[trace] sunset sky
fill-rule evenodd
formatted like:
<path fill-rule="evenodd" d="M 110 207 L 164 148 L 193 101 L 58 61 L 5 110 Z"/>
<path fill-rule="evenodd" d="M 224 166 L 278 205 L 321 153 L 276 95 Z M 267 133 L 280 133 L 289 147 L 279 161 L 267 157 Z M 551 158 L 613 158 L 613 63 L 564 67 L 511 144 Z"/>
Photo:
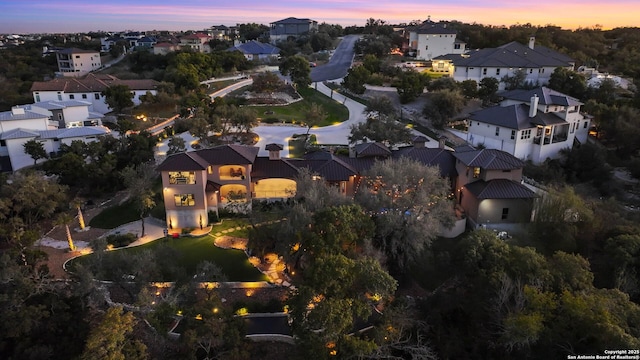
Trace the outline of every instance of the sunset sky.
<path fill-rule="evenodd" d="M 430 15 L 433 21 L 452 20 L 489 25 L 508 25 L 530 23 L 534 25 L 544 25 L 551 24 L 570 29 L 600 25 L 605 29 L 624 26 L 640 26 L 640 0 L 568 0 L 554 1 L 548 0 L 526 1 L 500 0 L 489 1 L 471 0 L 461 0 L 428 4 L 425 0 L 397 0 L 393 1 L 359 0 L 346 1 L 338 0 L 286 0 L 266 1 L 244 0 L 222 1 L 210 0 L 206 1 L 128 0 L 105 1 L 11 0 L 0 0 L 0 33 L 62 33 L 95 31 L 150 30 L 199 30 L 215 25 L 230 25 L 253 22 L 265 24 L 288 17 L 310 18 L 321 23 L 340 24 L 344 26 L 364 24 L 368 18 L 382 19 L 390 23 L 399 23 L 425 19 Z"/>

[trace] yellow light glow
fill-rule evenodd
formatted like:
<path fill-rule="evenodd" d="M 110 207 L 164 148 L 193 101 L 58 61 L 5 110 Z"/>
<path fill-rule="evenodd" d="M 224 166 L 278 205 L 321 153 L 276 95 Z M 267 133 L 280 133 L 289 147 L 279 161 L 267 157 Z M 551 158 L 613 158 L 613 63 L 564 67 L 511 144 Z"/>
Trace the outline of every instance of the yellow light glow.
<path fill-rule="evenodd" d="M 195 318 L 197 320 L 202 320 L 203 318 L 201 314 L 197 314 Z"/>
<path fill-rule="evenodd" d="M 254 290 L 250 289 L 251 290 L 247 290 L 245 293 L 245 294 L 247 297 L 251 297 L 254 293 Z"/>

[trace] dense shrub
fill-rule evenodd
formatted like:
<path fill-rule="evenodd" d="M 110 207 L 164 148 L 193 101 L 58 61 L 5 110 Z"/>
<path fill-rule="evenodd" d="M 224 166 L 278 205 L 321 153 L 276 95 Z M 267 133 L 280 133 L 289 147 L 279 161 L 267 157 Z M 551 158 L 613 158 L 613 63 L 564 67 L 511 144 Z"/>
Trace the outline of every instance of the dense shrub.
<path fill-rule="evenodd" d="M 108 235 L 106 238 L 107 244 L 111 245 L 115 248 L 123 247 L 127 246 L 133 242 L 137 240 L 137 236 L 131 233 L 126 233 L 128 234 L 118 234 Z"/>

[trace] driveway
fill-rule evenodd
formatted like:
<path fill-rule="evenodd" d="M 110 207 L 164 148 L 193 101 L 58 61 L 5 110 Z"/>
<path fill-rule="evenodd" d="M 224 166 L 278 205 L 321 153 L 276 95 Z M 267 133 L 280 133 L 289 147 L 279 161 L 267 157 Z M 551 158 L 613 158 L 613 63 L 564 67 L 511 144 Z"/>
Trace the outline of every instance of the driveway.
<path fill-rule="evenodd" d="M 337 79 L 345 77 L 352 63 L 354 55 L 354 48 L 355 42 L 359 39 L 359 35 L 347 35 L 342 40 L 336 49 L 333 55 L 328 63 L 311 69 L 311 75 L 312 82 L 318 82 Z"/>

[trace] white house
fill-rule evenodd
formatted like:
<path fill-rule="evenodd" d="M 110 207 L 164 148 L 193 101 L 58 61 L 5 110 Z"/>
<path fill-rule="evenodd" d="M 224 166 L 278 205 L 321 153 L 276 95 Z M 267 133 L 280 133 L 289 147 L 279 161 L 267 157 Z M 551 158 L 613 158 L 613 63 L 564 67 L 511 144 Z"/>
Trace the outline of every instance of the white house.
<path fill-rule="evenodd" d="M 100 113 L 89 111 L 89 107 L 93 104 L 87 101 L 70 100 L 68 101 L 47 101 L 30 104 L 17 106 L 20 108 L 45 115 L 50 116 L 51 122 L 58 122 L 58 128 L 64 128 L 88 126 L 98 126 L 102 125 L 102 119 L 105 115 Z"/>
<path fill-rule="evenodd" d="M 158 83 L 156 81 L 148 79 L 128 80 L 122 80 L 110 75 L 92 73 L 83 78 L 59 78 L 44 82 L 33 82 L 31 89 L 35 102 L 80 100 L 90 102 L 91 104 L 89 111 L 105 114 L 111 111 L 102 93 L 104 90 L 113 85 L 127 85 L 133 94 L 133 102 L 135 106 L 141 104 L 140 97 L 148 92 L 157 95 L 156 87 Z"/>
<path fill-rule="evenodd" d="M 504 99 L 499 105 L 487 108 L 471 113 L 468 119 L 467 141 L 475 146 L 481 145 L 487 148 L 502 150 L 522 160 L 530 160 L 534 163 L 542 163 L 548 158 L 559 158 L 561 150 L 570 148 L 577 143 L 583 143 L 587 141 L 590 124 L 590 117 L 581 113 L 580 109 L 583 104 L 576 99 L 548 88 L 543 87 L 531 90 L 516 90 L 507 92 L 502 95 Z"/>
<path fill-rule="evenodd" d="M 562 67 L 570 70 L 574 69 L 575 61 L 567 56 L 543 46 L 535 45 L 535 37 L 531 37 L 528 46 L 523 45 L 517 42 L 511 42 L 496 48 L 488 48 L 469 52 L 461 55 L 451 54 L 439 56 L 434 59 L 434 64 L 448 70 L 449 76 L 460 82 L 466 80 L 474 80 L 479 83 L 483 78 L 492 77 L 500 81 L 500 90 L 505 90 L 505 84 L 501 81 L 504 76 L 512 76 L 518 71 L 523 71 L 526 75 L 525 81 L 540 86 L 548 84 L 549 79 L 555 68 Z"/>
<path fill-rule="evenodd" d="M 62 76 L 69 77 L 80 77 L 86 75 L 92 71 L 96 70 L 102 67 L 100 55 L 99 51 L 76 49 L 78 48 L 71 48 L 58 51 L 56 55 L 59 71 Z"/>
<path fill-rule="evenodd" d="M 33 164 L 33 159 L 24 152 L 24 145 L 27 141 L 35 139 L 43 144 L 45 150 L 50 154 L 58 152 L 61 144 L 69 144 L 76 139 L 87 142 L 96 140 L 98 136 L 109 134 L 110 130 L 101 126 L 86 126 L 66 128 L 59 128 L 60 122 L 51 119 L 53 113 L 41 107 L 34 104 L 14 108 L 10 111 L 0 112 L 0 171 L 15 171 Z M 67 120 L 78 119 L 73 116 L 82 116 L 82 109 L 72 109 L 67 115 Z M 69 106 L 69 108 L 78 108 L 81 106 Z M 84 108 L 88 108 L 89 104 L 84 104 Z M 45 161 L 41 158 L 40 162 Z"/>
<path fill-rule="evenodd" d="M 463 54 L 466 48 L 466 44 L 456 38 L 456 31 L 447 27 L 447 23 L 437 23 L 428 19 L 418 26 L 408 29 L 409 33 L 409 49 L 415 52 L 416 59 L 425 60 L 431 60 L 436 57 L 449 54 Z"/>

